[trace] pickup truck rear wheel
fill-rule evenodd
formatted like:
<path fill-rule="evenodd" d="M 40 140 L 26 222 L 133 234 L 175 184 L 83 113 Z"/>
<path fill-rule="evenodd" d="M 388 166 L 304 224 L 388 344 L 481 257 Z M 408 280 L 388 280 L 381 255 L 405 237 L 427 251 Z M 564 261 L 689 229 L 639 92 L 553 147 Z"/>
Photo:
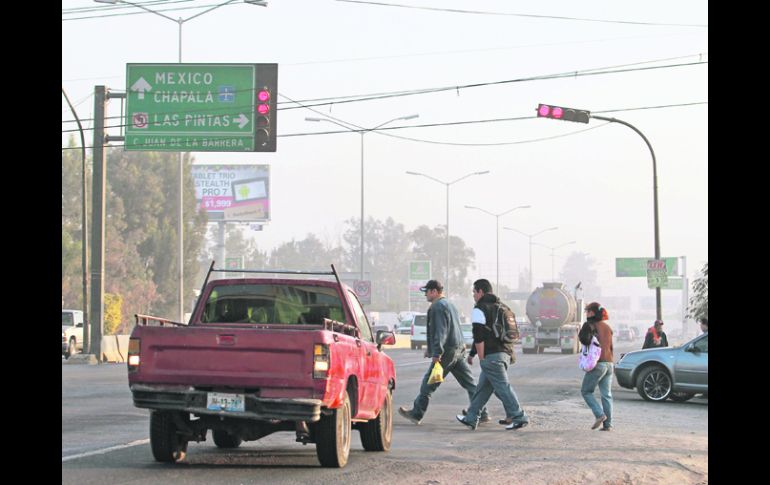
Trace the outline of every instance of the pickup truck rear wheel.
<path fill-rule="evenodd" d="M 174 423 L 172 413 L 157 411 L 153 411 L 150 418 L 150 441 L 152 453 L 155 460 L 161 462 L 179 462 L 185 459 L 188 444 L 187 440 L 177 433 L 177 427 Z"/>
<path fill-rule="evenodd" d="M 392 392 L 388 389 L 381 408 L 378 417 L 362 424 L 360 428 L 360 434 L 363 447 L 366 451 L 389 451 L 392 440 Z"/>
<path fill-rule="evenodd" d="M 351 438 L 351 406 L 347 391 L 345 392 L 343 404 L 340 408 L 332 410 L 330 415 L 322 415 L 320 420 L 315 425 L 316 447 L 318 460 L 323 467 L 343 468 L 348 460 Z"/>
<path fill-rule="evenodd" d="M 223 430 L 213 430 L 212 433 L 214 442 L 217 447 L 222 448 L 237 448 L 242 443 L 242 439 L 227 432 Z"/>

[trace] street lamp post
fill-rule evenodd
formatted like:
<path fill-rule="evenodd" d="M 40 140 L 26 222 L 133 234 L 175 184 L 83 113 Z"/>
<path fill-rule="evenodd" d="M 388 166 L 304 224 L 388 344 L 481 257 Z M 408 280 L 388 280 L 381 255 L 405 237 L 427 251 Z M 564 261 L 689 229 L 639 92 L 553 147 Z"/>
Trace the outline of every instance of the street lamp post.
<path fill-rule="evenodd" d="M 551 281 L 554 281 L 554 270 L 555 250 L 568 245 L 577 243 L 575 241 L 570 241 L 554 247 L 539 243 L 532 243 L 544 247 L 545 247 L 551 250 L 552 268 Z"/>
<path fill-rule="evenodd" d="M 484 209 L 478 207 L 465 205 L 465 208 L 478 210 L 493 216 L 496 218 L 496 284 L 495 291 L 499 291 L 499 218 L 517 209 L 524 208 L 531 208 L 531 205 L 519 206 L 515 207 L 506 211 L 496 214 L 490 212 Z"/>
<path fill-rule="evenodd" d="M 590 117 L 601 120 L 619 123 L 628 127 L 635 131 L 644 141 L 648 147 L 652 157 L 653 171 L 653 186 L 654 232 L 654 256 L 656 260 L 660 260 L 660 243 L 659 228 L 658 205 L 658 195 L 657 178 L 656 159 L 654 151 L 650 143 L 643 133 L 635 127 L 629 123 L 615 118 L 602 116 L 591 114 Z M 656 319 L 662 320 L 661 290 L 660 286 L 655 287 L 656 301 Z"/>
<path fill-rule="evenodd" d="M 179 194 L 178 207 L 178 228 L 179 248 L 178 257 L 178 272 L 179 286 L 178 295 L 179 305 L 178 309 L 180 322 L 184 320 L 184 227 L 183 219 L 184 177 L 183 153 L 179 152 L 178 163 Z M 180 18 L 174 19 L 157 11 L 150 9 L 143 5 L 125 0 L 93 0 L 97 3 L 116 4 L 120 3 L 130 5 L 170 20 L 178 24 L 178 62 L 182 64 L 182 27 L 184 23 L 220 7 L 227 5 L 237 0 L 228 0 L 185 19 Z M 244 3 L 267 7 L 267 1 L 244 0 Z"/>
<path fill-rule="evenodd" d="M 490 173 L 488 170 L 486 171 L 469 173 L 451 182 L 445 182 L 423 173 L 407 171 L 406 174 L 412 175 L 423 176 L 446 186 L 446 271 L 444 284 L 447 296 L 449 296 L 450 264 L 450 247 L 449 224 L 449 190 L 450 186 L 473 175 L 481 175 Z"/>
<path fill-rule="evenodd" d="M 558 225 L 550 228 L 544 229 L 538 232 L 530 234 L 526 233 L 513 228 L 505 227 L 503 229 L 515 231 L 529 238 L 529 279 L 530 291 L 532 291 L 534 287 L 533 283 L 532 250 L 532 239 L 536 236 L 542 233 L 549 231 L 558 229 Z"/>
<path fill-rule="evenodd" d="M 327 118 L 306 117 L 305 121 L 318 122 L 325 121 L 335 124 L 352 132 L 359 132 L 361 136 L 361 199 L 360 234 L 360 279 L 364 280 L 364 135 L 394 121 L 403 120 L 409 120 L 419 117 L 419 114 L 404 116 L 395 118 L 382 123 L 372 128 L 367 129 L 361 128 L 357 129 L 353 129 L 346 125 L 331 119 Z"/>

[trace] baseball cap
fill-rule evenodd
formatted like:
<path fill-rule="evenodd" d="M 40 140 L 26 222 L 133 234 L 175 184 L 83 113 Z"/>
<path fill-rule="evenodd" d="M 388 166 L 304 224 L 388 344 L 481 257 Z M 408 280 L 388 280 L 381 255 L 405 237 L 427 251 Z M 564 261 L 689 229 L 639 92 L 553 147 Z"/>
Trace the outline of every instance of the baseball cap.
<path fill-rule="evenodd" d="M 421 293 L 422 292 L 427 292 L 428 290 L 435 289 L 442 293 L 443 289 L 443 285 L 437 280 L 429 280 L 426 284 L 426 285 L 420 288 Z"/>

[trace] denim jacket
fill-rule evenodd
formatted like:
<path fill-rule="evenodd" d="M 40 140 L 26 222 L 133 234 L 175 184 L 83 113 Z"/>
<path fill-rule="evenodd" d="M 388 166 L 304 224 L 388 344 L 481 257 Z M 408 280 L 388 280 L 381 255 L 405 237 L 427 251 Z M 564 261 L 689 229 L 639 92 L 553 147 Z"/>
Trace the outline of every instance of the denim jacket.
<path fill-rule="evenodd" d="M 433 357 L 439 357 L 447 351 L 464 348 L 464 342 L 460 325 L 460 321 L 459 314 L 455 306 L 444 297 L 433 302 L 427 312 L 427 340 L 428 354 Z"/>

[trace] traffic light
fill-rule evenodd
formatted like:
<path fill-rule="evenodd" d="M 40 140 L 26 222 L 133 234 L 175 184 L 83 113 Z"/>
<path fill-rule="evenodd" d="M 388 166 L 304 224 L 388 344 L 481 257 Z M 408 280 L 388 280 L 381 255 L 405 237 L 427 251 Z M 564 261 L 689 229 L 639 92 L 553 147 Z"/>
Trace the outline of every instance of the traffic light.
<path fill-rule="evenodd" d="M 278 65 L 274 63 L 268 64 L 256 64 L 256 94 L 255 119 L 255 146 L 254 151 L 263 152 L 276 152 L 277 94 L 277 69 Z"/>
<path fill-rule="evenodd" d="M 575 109 L 543 104 L 539 104 L 537 110 L 537 116 L 568 121 L 585 123 L 589 123 L 590 115 L 590 111 Z"/>

